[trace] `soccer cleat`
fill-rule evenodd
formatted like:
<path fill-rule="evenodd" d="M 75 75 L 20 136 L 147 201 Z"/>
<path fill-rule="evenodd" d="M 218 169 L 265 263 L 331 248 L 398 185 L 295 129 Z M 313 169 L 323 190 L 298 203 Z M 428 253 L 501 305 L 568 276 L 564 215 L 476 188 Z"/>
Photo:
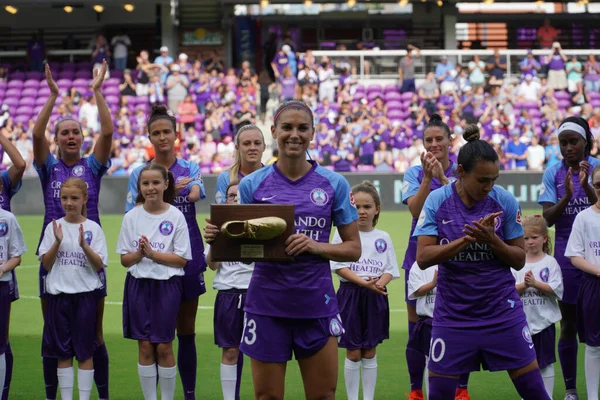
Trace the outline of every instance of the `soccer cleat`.
<path fill-rule="evenodd" d="M 463 388 L 460 388 L 456 390 L 456 393 L 455 400 L 470 400 L 470 397 L 468 393 L 468 390 Z"/>
<path fill-rule="evenodd" d="M 424 396 L 422 390 L 411 390 L 410 394 L 406 395 L 408 399 L 409 400 L 424 400 Z"/>
<path fill-rule="evenodd" d="M 220 231 L 227 236 L 234 239 L 242 239 L 265 240 L 272 239 L 280 235 L 286 230 L 287 226 L 286 221 L 278 217 L 265 217 L 243 221 L 230 221 L 223 224 Z"/>
<path fill-rule="evenodd" d="M 578 395 L 575 393 L 567 393 L 564 398 L 564 400 L 578 400 Z"/>

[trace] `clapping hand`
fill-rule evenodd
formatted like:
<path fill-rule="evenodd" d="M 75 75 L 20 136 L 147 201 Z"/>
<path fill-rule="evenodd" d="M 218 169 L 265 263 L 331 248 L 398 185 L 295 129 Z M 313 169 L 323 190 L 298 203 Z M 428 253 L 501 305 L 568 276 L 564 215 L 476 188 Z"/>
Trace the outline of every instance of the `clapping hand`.
<path fill-rule="evenodd" d="M 486 216 L 488 217 L 483 218 L 478 221 L 473 221 L 472 225 L 465 225 L 463 232 L 470 241 L 474 242 L 489 243 L 493 241 L 496 236 L 495 231 L 495 219 L 500 216 L 504 212 L 497 212 Z"/>
<path fill-rule="evenodd" d="M 525 275 L 524 282 L 527 288 L 528 287 L 534 287 L 536 282 L 536 281 L 532 272 L 533 271 L 528 271 Z"/>
<path fill-rule="evenodd" d="M 589 174 L 590 164 L 588 161 L 582 161 L 580 164 L 579 181 L 582 188 L 586 187 L 586 185 L 588 185 Z"/>
<path fill-rule="evenodd" d="M 61 243 L 63 239 L 63 235 L 62 228 L 61 224 L 57 224 L 55 219 L 52 222 L 53 230 L 55 238 L 58 243 Z"/>
<path fill-rule="evenodd" d="M 152 260 L 153 259 L 154 251 L 151 246 L 148 238 L 144 235 L 143 234 L 139 241 L 141 253 L 142 255 L 143 256 Z"/>
<path fill-rule="evenodd" d="M 94 91 L 99 90 L 100 90 L 103 82 L 105 78 L 107 70 L 107 64 L 105 58 L 102 63 L 102 66 L 100 70 L 94 68 L 93 75 L 94 78 L 91 86 Z"/>

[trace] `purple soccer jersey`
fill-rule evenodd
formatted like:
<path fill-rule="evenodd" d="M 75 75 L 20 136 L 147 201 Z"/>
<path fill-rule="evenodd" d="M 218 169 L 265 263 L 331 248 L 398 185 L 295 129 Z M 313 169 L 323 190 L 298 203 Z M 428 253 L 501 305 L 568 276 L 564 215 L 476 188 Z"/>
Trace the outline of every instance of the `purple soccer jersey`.
<path fill-rule="evenodd" d="M 191 202 L 188 197 L 191 189 L 195 185 L 200 186 L 200 199 L 205 199 L 206 195 L 203 182 L 200 176 L 199 166 L 194 162 L 178 158 L 175 163 L 169 168 L 176 182 L 189 177 L 194 180 L 190 183 L 175 196 L 175 205 L 183 214 L 189 229 L 190 237 L 190 242 L 192 246 L 192 255 L 193 259 L 186 264 L 185 271 L 185 275 L 196 275 L 206 270 L 206 264 L 204 256 L 204 246 L 199 226 L 196 217 L 196 210 L 195 203 Z M 133 171 L 129 178 L 128 185 L 128 191 L 126 205 L 126 213 L 133 208 L 138 194 L 137 189 L 137 184 L 140 172 L 144 166 L 140 166 Z"/>
<path fill-rule="evenodd" d="M 418 191 L 423 180 L 424 174 L 422 166 L 415 166 L 408 169 L 405 174 L 402 190 L 402 201 L 407 206 L 409 198 L 414 196 Z M 416 260 L 417 238 L 413 236 L 414 231 L 417 223 L 417 219 L 413 218 L 407 249 L 405 253 L 404 261 L 401 268 L 408 272 Z M 444 173 L 444 174 L 451 182 L 456 180 L 456 172 L 457 164 L 452 163 Z M 441 182 L 437 179 L 433 177 L 431 184 L 431 192 L 443 186 Z"/>
<path fill-rule="evenodd" d="M 57 220 L 61 218 L 65 215 L 60 199 L 60 190 L 62 183 L 71 177 L 77 177 L 83 179 L 86 183 L 88 187 L 87 217 L 100 225 L 98 206 L 101 179 L 110 167 L 110 159 L 104 166 L 92 155 L 88 157 L 83 157 L 76 163 L 71 166 L 66 165 L 62 160 L 56 158 L 50 152 L 42 165 L 34 164 L 42 185 L 42 191 L 44 196 L 45 210 L 44 220 L 40 238 L 40 243 L 46 227 L 52 220 Z"/>
<path fill-rule="evenodd" d="M 569 237 L 577 214 L 591 206 L 587 196 L 579 181 L 579 173 L 573 173 L 572 179 L 574 191 L 572 196 L 563 214 L 558 217 L 555 226 L 555 243 L 554 256 L 558 262 L 562 270 L 576 270 L 569 258 L 564 255 Z M 546 170 L 543 176 L 543 181 L 538 200 L 539 204 L 547 203 L 556 204 L 565 194 L 564 181 L 569 168 L 564 161 L 553 165 Z M 600 160 L 590 157 L 586 160 L 590 163 L 589 175 L 591 178 L 591 173 L 596 164 L 600 164 Z"/>
<path fill-rule="evenodd" d="M 434 312 L 434 326 L 445 327 L 480 327 L 498 324 L 513 324 L 517 321 L 526 321 L 520 297 L 515 288 L 515 282 L 510 267 L 497 258 L 488 244 L 475 242 L 466 247 L 452 259 L 439 264 L 437 284 L 437 294 Z M 517 201 L 507 190 L 495 185 L 489 195 L 470 208 L 465 205 L 456 191 L 456 182 L 432 192 L 426 200 L 413 236 L 436 236 L 438 244 L 443 245 L 464 237 L 464 226 L 496 212 L 503 212 L 495 221 L 495 233 L 502 240 L 511 240 L 524 235 L 521 223 L 521 211 Z"/>
<path fill-rule="evenodd" d="M 308 173 L 296 181 L 292 181 L 282 174 L 274 163 L 246 176 L 241 182 L 238 190 L 241 204 L 293 204 L 295 208 L 295 233 L 304 234 L 317 242 L 328 243 L 332 224 L 339 226 L 347 225 L 358 219 L 357 211 L 351 200 L 350 185 L 342 176 L 320 166 L 313 161 L 308 161 L 313 165 Z M 307 253 L 295 257 L 294 263 L 256 262 L 247 295 L 245 312 L 275 317 L 292 318 L 320 318 L 333 316 L 339 312 L 328 259 Z"/>

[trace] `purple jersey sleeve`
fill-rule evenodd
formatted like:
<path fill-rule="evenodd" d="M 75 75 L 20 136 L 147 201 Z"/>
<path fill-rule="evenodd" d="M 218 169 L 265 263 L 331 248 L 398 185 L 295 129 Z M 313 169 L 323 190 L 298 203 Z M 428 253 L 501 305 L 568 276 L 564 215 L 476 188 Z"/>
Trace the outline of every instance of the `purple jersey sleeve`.
<path fill-rule="evenodd" d="M 48 155 L 46 159 L 42 165 L 38 165 L 34 159 L 34 166 L 36 170 L 41 181 L 43 187 L 45 187 L 51 174 L 53 166 L 59 162 L 52 153 L 48 153 Z"/>

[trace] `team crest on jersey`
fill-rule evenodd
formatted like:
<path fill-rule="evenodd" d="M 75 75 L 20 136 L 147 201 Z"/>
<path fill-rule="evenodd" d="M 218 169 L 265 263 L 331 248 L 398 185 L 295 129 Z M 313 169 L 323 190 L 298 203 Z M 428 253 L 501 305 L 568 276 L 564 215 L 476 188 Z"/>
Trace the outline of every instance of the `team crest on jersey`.
<path fill-rule="evenodd" d="M 81 177 L 83 175 L 84 171 L 84 166 L 80 165 L 76 166 L 75 166 L 72 171 L 72 174 L 77 177 Z"/>
<path fill-rule="evenodd" d="M 5 221 L 1 221 L 3 222 L 0 222 L 0 237 L 3 237 L 7 235 L 9 230 L 8 225 Z"/>
<path fill-rule="evenodd" d="M 174 227 L 172 222 L 168 221 L 164 221 L 160 223 L 159 229 L 160 233 L 166 236 L 170 235 L 173 231 Z"/>
<path fill-rule="evenodd" d="M 337 317 L 333 317 L 330 321 L 330 325 L 329 327 L 331 335 L 335 337 L 340 337 L 343 332 L 343 328 L 340 322 Z"/>
<path fill-rule="evenodd" d="M 501 219 L 499 217 L 495 217 L 494 222 L 494 228 L 495 232 L 496 230 L 497 232 L 501 225 Z M 486 218 L 492 214 L 489 214 L 484 217 Z"/>
<path fill-rule="evenodd" d="M 528 343 L 533 343 L 531 333 L 529 328 L 528 325 L 525 325 L 522 330 L 522 336 L 524 340 Z"/>
<path fill-rule="evenodd" d="M 320 188 L 315 188 L 317 189 L 312 190 L 310 194 L 310 199 L 315 205 L 322 206 L 328 203 L 328 195 L 324 190 Z"/>
<path fill-rule="evenodd" d="M 385 240 L 380 238 L 375 241 L 375 249 L 376 249 L 378 253 L 384 253 L 387 249 L 387 244 Z"/>
<path fill-rule="evenodd" d="M 85 231 L 84 234 L 84 238 L 85 242 L 89 245 L 91 245 L 92 239 L 93 239 L 93 235 L 91 231 Z"/>
<path fill-rule="evenodd" d="M 547 283 L 549 280 L 549 276 L 550 274 L 549 269 L 547 266 L 540 271 L 540 278 L 542 281 Z"/>

